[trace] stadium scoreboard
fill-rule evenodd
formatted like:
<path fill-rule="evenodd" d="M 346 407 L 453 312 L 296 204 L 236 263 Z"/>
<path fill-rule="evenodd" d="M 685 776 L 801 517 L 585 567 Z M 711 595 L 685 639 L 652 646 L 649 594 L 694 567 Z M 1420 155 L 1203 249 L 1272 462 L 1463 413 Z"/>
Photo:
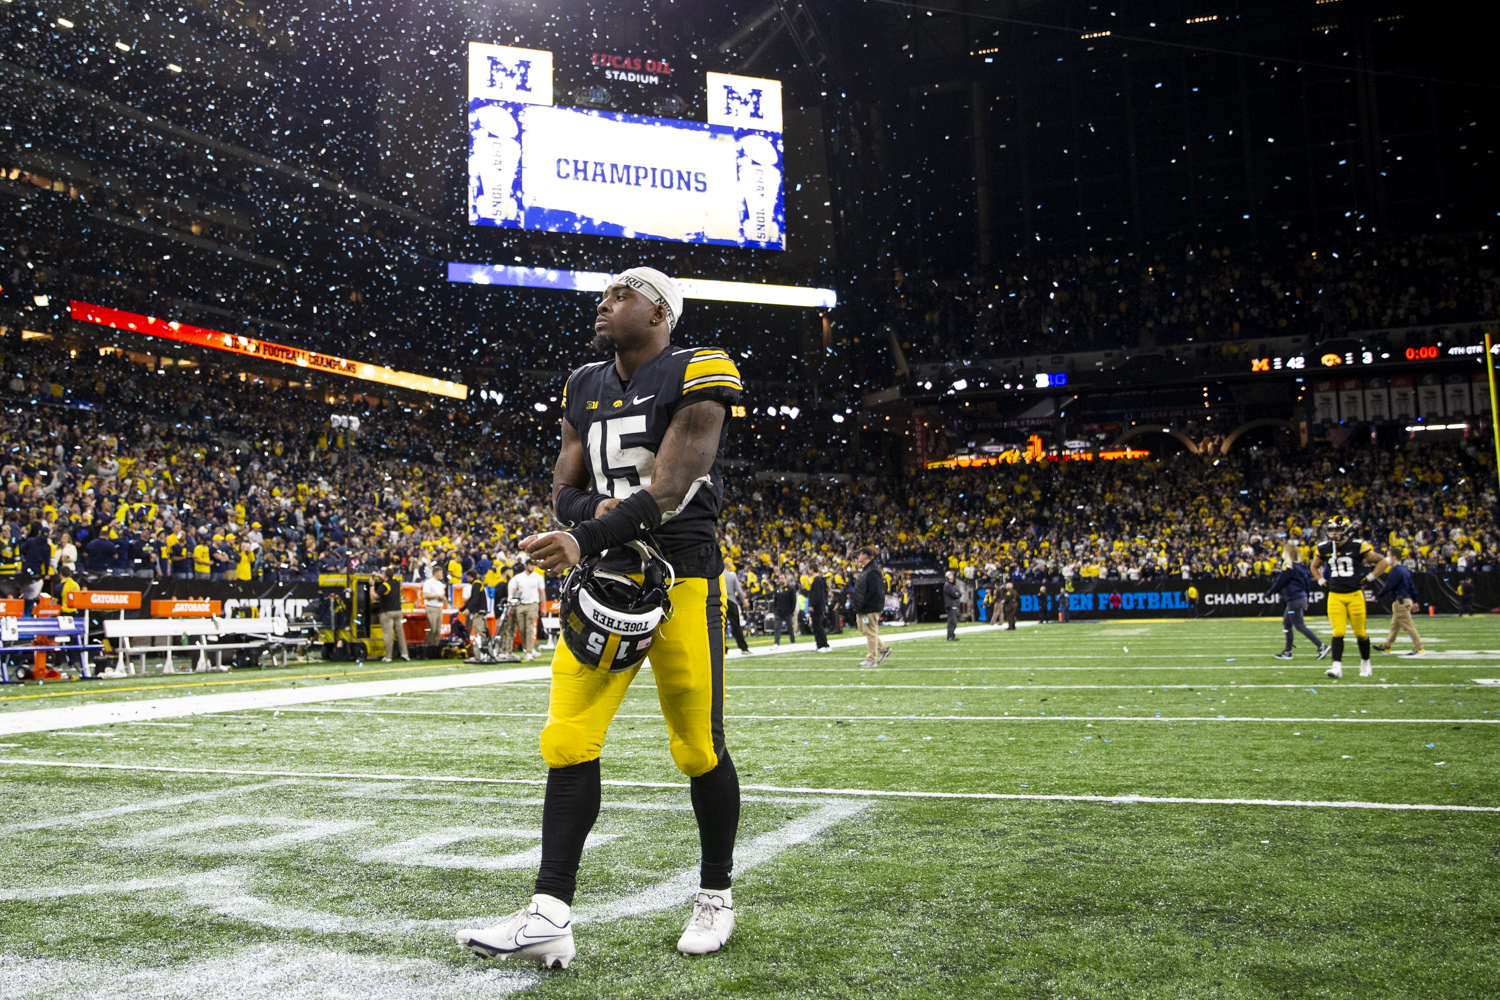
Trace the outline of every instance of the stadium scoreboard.
<path fill-rule="evenodd" d="M 619 87 L 656 85 L 683 75 L 670 59 L 595 52 L 587 56 L 587 71 L 600 82 L 581 88 L 558 87 L 554 51 L 470 42 L 468 57 L 468 212 L 471 225 L 781 250 L 786 248 L 781 84 L 776 80 L 702 71 L 694 81 L 674 80 L 676 86 L 701 86 L 705 121 L 564 105 L 558 100 L 606 104 L 610 95 L 604 83 Z M 675 94 L 662 92 L 652 110 L 682 112 L 692 105 Z"/>

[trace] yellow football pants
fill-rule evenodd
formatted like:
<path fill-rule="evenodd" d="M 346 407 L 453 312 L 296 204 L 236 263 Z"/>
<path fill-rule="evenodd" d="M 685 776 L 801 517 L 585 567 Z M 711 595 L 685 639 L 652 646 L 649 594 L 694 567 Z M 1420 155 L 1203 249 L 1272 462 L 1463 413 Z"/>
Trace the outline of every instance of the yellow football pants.
<path fill-rule="evenodd" d="M 723 724 L 724 599 L 722 577 L 714 578 L 679 578 L 670 593 L 673 616 L 658 626 L 648 654 L 669 734 L 671 755 L 679 770 L 693 778 L 715 769 L 724 747 Z M 562 642 L 553 656 L 548 718 L 540 739 L 542 756 L 550 768 L 562 768 L 600 757 L 606 733 L 639 666 L 615 673 L 581 663 Z"/>
<path fill-rule="evenodd" d="M 1328 597 L 1328 615 L 1332 628 L 1332 635 L 1337 638 L 1344 637 L 1347 625 L 1352 624 L 1355 636 L 1361 639 L 1366 638 L 1366 602 L 1362 590 L 1349 593 L 1329 592 Z"/>

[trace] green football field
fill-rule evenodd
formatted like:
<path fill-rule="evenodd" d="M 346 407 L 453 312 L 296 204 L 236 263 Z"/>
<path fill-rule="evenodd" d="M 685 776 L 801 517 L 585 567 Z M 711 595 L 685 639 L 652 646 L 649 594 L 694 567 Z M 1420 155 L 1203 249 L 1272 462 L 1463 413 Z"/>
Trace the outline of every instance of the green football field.
<path fill-rule="evenodd" d="M 1271 659 L 1282 643 L 1278 620 L 1153 621 L 965 629 L 958 644 L 931 633 L 901 637 L 884 666 L 860 669 L 861 645 L 814 656 L 811 645 L 727 662 L 726 728 L 745 794 L 735 887 L 738 929 L 723 953 L 689 960 L 674 952 L 696 876 L 697 840 L 684 777 L 672 766 L 648 670 L 633 685 L 604 752 L 605 807 L 585 855 L 576 910 L 578 957 L 566 972 L 484 962 L 455 946 L 453 929 L 491 923 L 527 901 L 538 857 L 543 767 L 536 747 L 548 700 L 544 663 L 484 668 L 448 663 L 347 665 L 0 688 L 0 998 L 124 998 L 839 997 L 860 998 L 1500 997 L 1500 621 L 1421 619 L 1428 656 L 1376 655 L 1374 677 L 1361 682 L 1351 640 L 1343 682 L 1329 681 L 1304 644 L 1291 663 Z"/>

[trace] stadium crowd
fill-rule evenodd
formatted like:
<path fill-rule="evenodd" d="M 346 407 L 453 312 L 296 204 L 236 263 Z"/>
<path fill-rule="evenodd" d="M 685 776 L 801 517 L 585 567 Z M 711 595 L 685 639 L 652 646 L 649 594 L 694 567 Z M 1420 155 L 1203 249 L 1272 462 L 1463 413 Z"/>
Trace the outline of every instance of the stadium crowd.
<path fill-rule="evenodd" d="M 286 581 L 395 564 L 407 580 L 423 580 L 437 567 L 455 582 L 519 563 L 518 539 L 549 522 L 551 453 L 537 443 L 541 424 L 482 423 L 463 409 L 334 404 L 213 372 L 175 367 L 153 371 L 124 356 L 62 350 L 49 343 L 8 346 L 0 436 L 4 449 L 0 573 L 36 575 L 66 568 L 88 573 Z M 876 544 L 891 571 L 952 568 L 965 577 L 1035 581 L 1271 575 L 1287 537 L 1309 552 L 1323 518 L 1340 511 L 1360 519 L 1365 536 L 1418 570 L 1470 572 L 1500 566 L 1500 544 L 1490 515 L 1495 505 L 1493 464 L 1485 448 L 1460 441 L 1377 448 L 1245 449 L 1217 460 L 1189 454 L 1118 462 L 1042 462 L 869 479 L 856 486 L 730 479 L 722 527 L 725 552 L 754 596 L 766 592 L 782 572 L 801 582 L 822 568 L 836 587 L 849 578 L 856 548 Z"/>
<path fill-rule="evenodd" d="M 1254 448 L 1216 460 L 1184 453 L 1170 457 L 1114 462 L 1052 462 L 939 472 L 855 493 L 840 485 L 749 486 L 733 495 L 726 518 L 727 550 L 753 569 L 838 563 L 851 544 L 876 544 L 889 566 L 953 568 L 967 577 L 1025 581 L 1148 580 L 1160 577 L 1272 577 L 1280 568 L 1280 551 L 1288 539 L 1298 544 L 1302 560 L 1310 560 L 1322 520 L 1339 511 L 1358 519 L 1363 536 L 1416 570 L 1468 572 L 1500 568 L 1500 534 L 1494 530 L 1495 467 L 1485 448 L 1467 442 L 1409 444 L 1394 452 L 1374 448 L 1285 452 Z"/>
<path fill-rule="evenodd" d="M 1500 257 L 1488 236 L 1379 238 L 1362 235 L 1352 240 L 1312 241 L 1261 251 L 1190 245 L 1175 252 L 1155 250 L 1125 258 L 1087 254 L 1025 259 L 979 276 L 946 280 L 929 272 L 909 274 L 898 268 L 887 290 L 885 313 L 912 362 L 938 362 L 961 357 L 1010 357 L 1060 352 L 1144 348 L 1310 333 L 1319 339 L 1354 332 L 1494 319 L 1500 306 Z"/>

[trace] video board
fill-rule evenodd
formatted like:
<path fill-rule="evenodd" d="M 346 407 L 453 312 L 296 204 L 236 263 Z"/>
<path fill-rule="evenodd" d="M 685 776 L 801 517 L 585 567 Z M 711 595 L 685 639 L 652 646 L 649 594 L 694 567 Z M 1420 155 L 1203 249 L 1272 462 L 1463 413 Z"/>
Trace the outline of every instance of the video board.
<path fill-rule="evenodd" d="M 554 104 L 554 55 L 551 51 L 470 42 L 468 72 L 469 220 L 472 225 L 770 249 L 786 247 L 781 86 L 777 80 L 704 72 L 705 122 Z M 592 64 L 609 78 L 636 82 L 676 72 L 667 61 L 610 57 L 601 68 L 597 53 Z"/>

